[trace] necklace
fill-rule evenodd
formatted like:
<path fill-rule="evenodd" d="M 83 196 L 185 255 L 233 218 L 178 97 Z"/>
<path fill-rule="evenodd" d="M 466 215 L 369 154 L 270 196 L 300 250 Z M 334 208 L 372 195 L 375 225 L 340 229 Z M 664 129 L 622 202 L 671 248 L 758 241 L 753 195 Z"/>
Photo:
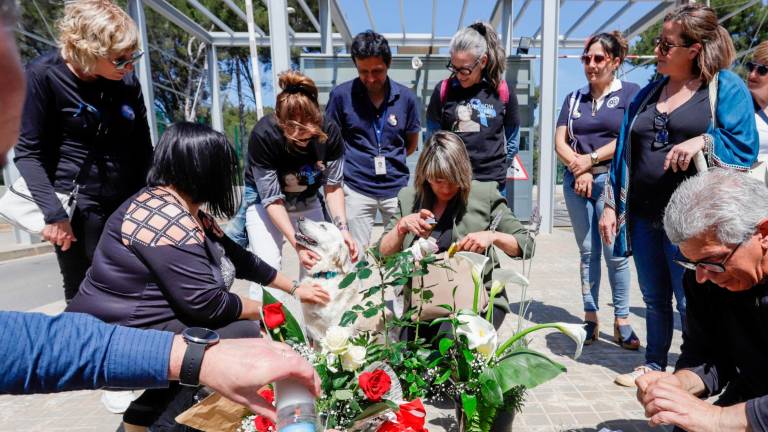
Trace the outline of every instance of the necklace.
<path fill-rule="evenodd" d="M 664 87 L 662 92 L 663 102 L 667 109 L 666 112 L 674 111 L 670 108 L 669 97 L 670 99 L 669 92 L 669 82 Z M 693 77 L 684 83 L 678 90 L 679 92 L 684 88 L 690 91 L 690 89 L 688 89 L 688 85 L 693 82 L 699 79 L 699 77 Z M 659 105 L 657 102 L 657 107 Z M 686 97 L 686 101 L 688 100 Z"/>

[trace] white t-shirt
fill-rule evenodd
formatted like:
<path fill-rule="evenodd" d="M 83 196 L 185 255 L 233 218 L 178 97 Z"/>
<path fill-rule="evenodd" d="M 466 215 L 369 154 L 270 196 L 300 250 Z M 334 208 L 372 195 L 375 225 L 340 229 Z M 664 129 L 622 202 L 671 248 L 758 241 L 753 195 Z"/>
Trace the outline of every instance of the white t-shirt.
<path fill-rule="evenodd" d="M 757 113 L 755 113 L 755 118 L 759 140 L 759 151 L 758 160 L 768 160 L 768 123 Z"/>

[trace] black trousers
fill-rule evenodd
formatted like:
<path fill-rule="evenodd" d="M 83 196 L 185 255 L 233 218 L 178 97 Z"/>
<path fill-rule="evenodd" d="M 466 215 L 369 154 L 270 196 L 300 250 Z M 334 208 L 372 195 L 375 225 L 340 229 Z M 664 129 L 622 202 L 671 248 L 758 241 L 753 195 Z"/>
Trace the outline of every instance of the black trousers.
<path fill-rule="evenodd" d="M 139 398 L 132 402 L 123 415 L 123 421 L 127 423 L 147 427 L 151 427 L 153 432 L 179 432 L 196 430 L 176 423 L 174 418 L 198 402 L 194 399 L 200 388 L 183 386 L 176 382 L 171 382 L 167 389 L 147 389 Z M 239 320 L 222 327 L 214 329 L 222 339 L 255 338 L 260 336 L 259 321 Z M 146 328 L 168 331 L 179 334 L 189 326 L 178 320 L 173 320 Z"/>
<path fill-rule="evenodd" d="M 68 251 L 62 251 L 60 246 L 55 246 L 55 252 L 62 276 L 66 303 L 69 303 L 76 294 L 91 264 L 99 240 L 107 220 L 113 209 L 105 209 L 101 207 L 90 206 L 84 209 L 77 207 L 71 221 L 72 230 L 77 241 L 72 243 Z"/>

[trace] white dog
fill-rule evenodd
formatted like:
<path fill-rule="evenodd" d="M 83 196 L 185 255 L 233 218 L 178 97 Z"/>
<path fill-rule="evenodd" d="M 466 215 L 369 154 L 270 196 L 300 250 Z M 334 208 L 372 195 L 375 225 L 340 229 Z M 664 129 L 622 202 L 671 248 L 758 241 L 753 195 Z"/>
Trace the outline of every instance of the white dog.
<path fill-rule="evenodd" d="M 339 290 L 339 284 L 344 277 L 352 268 L 348 250 L 341 233 L 337 227 L 330 223 L 314 221 L 302 218 L 297 222 L 296 242 L 312 251 L 320 258 L 309 271 L 309 275 L 303 282 L 309 280 L 320 284 L 330 294 L 330 301 L 325 305 L 302 303 L 302 308 L 305 324 L 309 335 L 313 340 L 318 341 L 325 335 L 327 329 L 334 325 L 338 325 L 343 314 L 353 306 L 362 302 L 362 296 L 354 285 Z"/>

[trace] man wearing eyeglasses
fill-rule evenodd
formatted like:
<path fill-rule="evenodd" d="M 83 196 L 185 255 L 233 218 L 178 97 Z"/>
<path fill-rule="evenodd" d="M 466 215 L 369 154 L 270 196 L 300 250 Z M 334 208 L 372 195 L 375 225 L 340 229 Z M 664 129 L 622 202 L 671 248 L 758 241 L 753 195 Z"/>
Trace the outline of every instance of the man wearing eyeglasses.
<path fill-rule="evenodd" d="M 382 35 L 369 30 L 356 35 L 351 46 L 351 55 L 359 77 L 339 85 L 331 92 L 326 108 L 326 115 L 340 126 L 345 147 L 344 160 L 344 188 L 349 230 L 359 249 L 363 251 L 368 247 L 376 214 L 380 211 L 385 227 L 397 210 L 397 193 L 408 184 L 409 172 L 405 158 L 416 150 L 420 129 L 419 110 L 415 95 L 408 88 L 387 77 L 391 61 L 391 54 L 388 42 Z"/>
<path fill-rule="evenodd" d="M 672 196 L 664 215 L 664 228 L 670 240 L 679 246 L 681 255 L 675 262 L 685 268 L 684 287 L 687 300 L 687 326 L 675 372 L 649 372 L 636 379 L 638 399 L 643 405 L 652 425 L 669 424 L 688 431 L 768 431 L 768 280 L 768 190 L 763 183 L 740 172 L 714 169 L 684 181 Z M 716 395 L 720 397 L 714 405 L 702 400 Z"/>

